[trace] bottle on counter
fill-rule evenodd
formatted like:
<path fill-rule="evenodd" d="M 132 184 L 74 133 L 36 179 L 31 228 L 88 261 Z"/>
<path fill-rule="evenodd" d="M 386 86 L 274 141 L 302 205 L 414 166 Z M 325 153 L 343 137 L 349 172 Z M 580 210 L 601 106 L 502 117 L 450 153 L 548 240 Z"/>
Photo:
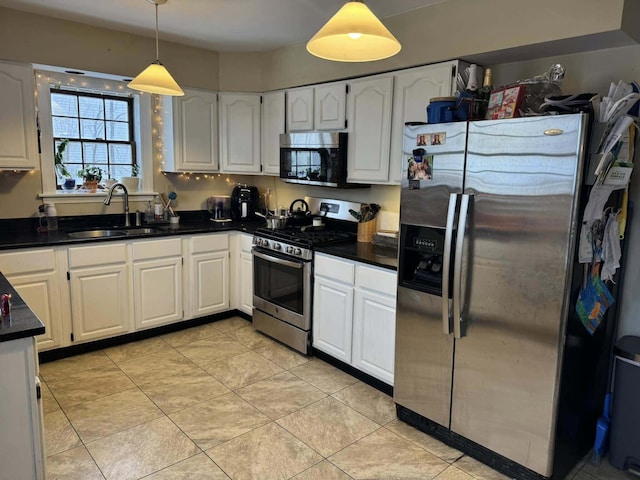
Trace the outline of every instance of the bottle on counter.
<path fill-rule="evenodd" d="M 45 203 L 45 212 L 47 219 L 47 227 L 49 231 L 58 231 L 58 222 L 57 211 L 54 203 Z"/>
<path fill-rule="evenodd" d="M 154 220 L 158 222 L 159 221 L 163 221 L 164 217 L 164 209 L 161 201 L 158 195 L 155 197 L 154 206 Z"/>
<path fill-rule="evenodd" d="M 147 207 L 146 207 L 144 219 L 145 219 L 145 223 L 152 223 L 154 220 L 154 211 L 150 201 L 147 202 Z"/>
<path fill-rule="evenodd" d="M 466 87 L 466 92 L 472 96 L 476 96 L 478 89 L 478 66 L 475 64 L 471 64 L 469 68 L 469 76 L 468 81 Z"/>
<path fill-rule="evenodd" d="M 480 89 L 478 95 L 478 99 L 482 102 L 479 106 L 479 118 L 482 119 L 486 118 L 487 113 L 488 109 L 488 103 L 493 89 L 492 84 L 492 71 L 490 68 L 486 68 L 482 87 Z"/>
<path fill-rule="evenodd" d="M 488 101 L 492 91 L 492 72 L 491 68 L 486 68 L 483 83 L 479 93 L 479 98 L 483 99 Z"/>

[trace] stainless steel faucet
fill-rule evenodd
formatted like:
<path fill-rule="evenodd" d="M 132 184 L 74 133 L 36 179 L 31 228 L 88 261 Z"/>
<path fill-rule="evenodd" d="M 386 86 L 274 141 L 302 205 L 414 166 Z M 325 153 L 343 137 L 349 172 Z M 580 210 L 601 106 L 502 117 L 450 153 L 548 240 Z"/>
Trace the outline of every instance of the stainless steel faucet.
<path fill-rule="evenodd" d="M 116 183 L 112 185 L 108 191 L 107 197 L 104 201 L 105 206 L 110 204 L 114 189 L 118 187 L 121 187 L 124 193 L 124 200 L 123 198 L 125 221 L 125 226 L 127 227 L 131 226 L 129 216 L 129 206 L 128 191 L 126 187 L 121 183 Z"/>

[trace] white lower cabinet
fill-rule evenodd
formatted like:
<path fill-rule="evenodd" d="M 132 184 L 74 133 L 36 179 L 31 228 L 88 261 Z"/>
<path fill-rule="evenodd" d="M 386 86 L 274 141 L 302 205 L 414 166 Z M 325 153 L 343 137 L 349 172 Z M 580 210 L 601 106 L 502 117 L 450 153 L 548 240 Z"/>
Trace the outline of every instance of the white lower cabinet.
<path fill-rule="evenodd" d="M 38 363 L 34 338 L 27 337 L 0 343 L 0 377 L 0 387 L 2 402 L 0 413 L 0 467 L 0 479 L 27 479 L 42 480 L 46 479 L 42 400 L 39 394 Z"/>
<path fill-rule="evenodd" d="M 242 238 L 239 263 L 235 265 L 241 274 L 232 281 L 240 280 L 239 305 L 231 305 L 230 239 L 236 232 L 110 242 L 9 251 L 0 254 L 0 270 L 45 326 L 45 333 L 37 337 L 39 351 L 101 339 L 226 311 L 236 307 L 248 314 L 252 314 L 253 292 L 252 284 L 253 270 L 251 251 L 251 235 L 239 234 Z"/>
<path fill-rule="evenodd" d="M 132 247 L 133 272 L 134 314 L 134 323 L 136 330 L 148 328 L 178 321 L 183 318 L 182 243 L 181 238 L 175 238 L 133 242 Z"/>
<path fill-rule="evenodd" d="M 318 349 L 346 363 L 351 363 L 352 349 L 352 318 L 354 289 L 352 285 L 347 284 L 321 277 L 315 277 L 314 292 L 313 346 Z"/>
<path fill-rule="evenodd" d="M 71 301 L 71 312 L 74 341 L 81 342 L 112 336 L 132 331 L 132 321 L 131 267 L 128 257 L 128 247 L 126 243 L 107 243 L 103 244 L 69 248 L 69 274 Z"/>
<path fill-rule="evenodd" d="M 237 249 L 239 253 L 236 259 L 238 263 L 234 269 L 237 273 L 235 281 L 236 289 L 236 308 L 247 314 L 252 315 L 253 309 L 253 257 L 251 252 L 252 246 L 252 235 L 243 233 L 239 233 L 237 239 L 239 248 Z"/>
<path fill-rule="evenodd" d="M 207 234 L 194 236 L 187 240 L 189 244 L 189 270 L 188 281 L 184 282 L 188 290 L 185 294 L 189 296 L 190 307 L 188 317 L 198 317 L 224 311 L 230 309 L 229 268 L 229 233 Z"/>
<path fill-rule="evenodd" d="M 395 340 L 395 324 L 396 302 L 395 296 L 386 295 L 362 289 L 357 289 L 355 295 L 353 323 L 352 356 L 352 364 L 357 368 L 393 386 Z"/>
<path fill-rule="evenodd" d="M 66 285 L 61 282 L 58 260 L 57 250 L 53 248 L 44 248 L 40 249 L 19 250 L 0 254 L 0 270 L 24 300 L 45 326 L 45 333 L 36 337 L 40 351 L 62 346 L 62 325 L 64 317 L 61 304 L 61 288 Z"/>
<path fill-rule="evenodd" d="M 318 349 L 392 386 L 393 380 L 395 349 L 395 325 L 396 273 L 386 269 L 318 253 L 315 258 L 313 336 L 313 346 Z"/>

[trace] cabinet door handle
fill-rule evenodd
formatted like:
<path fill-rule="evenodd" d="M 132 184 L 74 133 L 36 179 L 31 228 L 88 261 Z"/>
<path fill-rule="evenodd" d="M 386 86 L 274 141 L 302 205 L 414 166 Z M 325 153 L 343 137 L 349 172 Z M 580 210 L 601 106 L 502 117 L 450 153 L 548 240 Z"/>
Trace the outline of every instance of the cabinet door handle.
<path fill-rule="evenodd" d="M 304 263 L 300 262 L 291 261 L 268 255 L 255 251 L 257 250 L 252 250 L 252 255 L 255 257 L 274 263 L 293 268 L 297 269 L 301 269 L 304 267 Z"/>
<path fill-rule="evenodd" d="M 470 195 L 463 194 L 461 200 L 456 244 L 454 270 L 453 315 L 454 337 L 459 339 L 462 335 L 461 326 L 464 307 L 462 304 L 462 259 L 465 233 L 469 207 Z"/>
<path fill-rule="evenodd" d="M 451 307 L 449 299 L 450 269 L 451 248 L 453 239 L 453 231 L 458 194 L 450 193 L 445 234 L 442 273 L 442 314 L 443 330 L 445 335 L 449 335 L 452 331 L 451 322 Z"/>

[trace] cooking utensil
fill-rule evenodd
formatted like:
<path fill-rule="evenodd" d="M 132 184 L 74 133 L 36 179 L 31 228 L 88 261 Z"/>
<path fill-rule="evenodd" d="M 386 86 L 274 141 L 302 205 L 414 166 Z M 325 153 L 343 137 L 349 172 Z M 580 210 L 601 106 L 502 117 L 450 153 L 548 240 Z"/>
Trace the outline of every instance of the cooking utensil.
<path fill-rule="evenodd" d="M 265 215 L 260 212 L 255 211 L 255 215 L 256 215 L 265 219 L 266 223 L 266 227 L 273 230 L 278 229 L 284 228 L 286 225 L 287 217 L 283 216 L 277 216 Z"/>
<path fill-rule="evenodd" d="M 361 213 L 356 211 L 357 210 L 349 209 L 349 213 L 356 219 L 360 222 L 362 221 L 362 217 Z"/>
<path fill-rule="evenodd" d="M 171 206 L 171 202 L 177 198 L 177 194 L 173 191 L 168 193 L 168 201 L 166 204 L 166 208 L 169 212 L 170 216 L 175 217 L 176 215 Z"/>

